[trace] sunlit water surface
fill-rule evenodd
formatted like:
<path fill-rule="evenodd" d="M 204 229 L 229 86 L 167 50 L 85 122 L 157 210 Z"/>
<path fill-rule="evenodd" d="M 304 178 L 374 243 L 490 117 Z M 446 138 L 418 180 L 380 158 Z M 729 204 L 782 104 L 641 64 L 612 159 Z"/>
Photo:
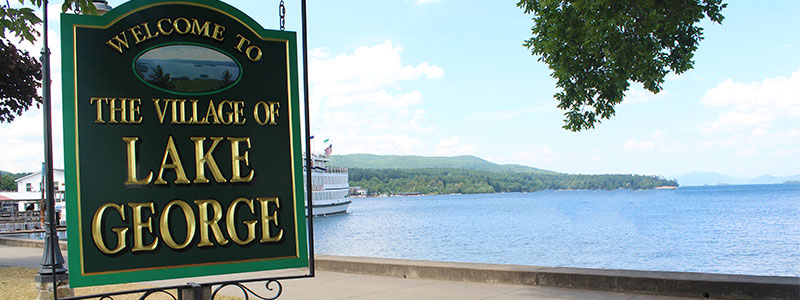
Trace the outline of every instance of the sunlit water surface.
<path fill-rule="evenodd" d="M 778 184 L 774 185 L 755 185 L 682 187 L 676 190 L 617 191 L 546 191 L 533 193 L 514 193 L 374 198 L 354 198 L 347 214 L 315 218 L 315 246 L 318 254 L 446 261 L 572 267 L 724 273 L 760 275 L 800 276 L 800 184 Z"/>

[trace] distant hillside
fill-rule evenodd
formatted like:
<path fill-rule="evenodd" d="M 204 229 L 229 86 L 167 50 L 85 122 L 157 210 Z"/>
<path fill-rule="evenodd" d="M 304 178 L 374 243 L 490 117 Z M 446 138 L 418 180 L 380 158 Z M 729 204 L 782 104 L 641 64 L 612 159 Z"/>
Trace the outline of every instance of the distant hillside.
<path fill-rule="evenodd" d="M 800 175 L 786 176 L 779 176 L 763 175 L 752 179 L 748 181 L 748 183 L 755 184 L 769 184 L 780 183 L 795 182 L 800 181 Z"/>
<path fill-rule="evenodd" d="M 527 166 L 512 164 L 508 164 L 502 165 L 493 163 L 477 157 L 468 155 L 449 157 L 432 157 L 409 155 L 385 155 L 363 154 L 351 154 L 349 155 L 332 155 L 330 164 L 333 166 L 364 169 L 414 169 L 437 168 L 445 168 L 487 171 L 506 171 L 524 173 L 547 174 L 557 174 L 557 172 L 549 171 Z"/>
<path fill-rule="evenodd" d="M 694 186 L 705 185 L 728 184 L 745 184 L 747 181 L 747 179 L 734 177 L 718 173 L 710 172 L 691 172 L 677 177 L 676 179 L 681 186 Z"/>
<path fill-rule="evenodd" d="M 403 169 L 371 169 L 349 168 L 350 186 L 359 186 L 368 190 L 370 195 L 386 195 L 415 193 L 428 194 L 448 194 L 459 193 L 464 194 L 506 192 L 532 192 L 544 190 L 601 190 L 630 189 L 634 190 L 651 189 L 662 186 L 677 186 L 677 182 L 654 176 L 633 175 L 625 174 L 593 175 L 577 175 L 558 173 L 506 172 L 444 168 Z"/>
<path fill-rule="evenodd" d="M 730 176 L 723 174 L 711 172 L 692 172 L 677 177 L 678 183 L 682 186 L 714 185 L 721 184 L 777 184 L 791 181 L 800 180 L 800 175 L 786 176 L 778 176 L 764 175 L 753 178 L 743 178 Z"/>
<path fill-rule="evenodd" d="M 22 177 L 27 175 L 31 173 L 20 173 L 16 174 L 0 170 L 0 191 L 16 191 L 17 187 L 15 180 Z"/>

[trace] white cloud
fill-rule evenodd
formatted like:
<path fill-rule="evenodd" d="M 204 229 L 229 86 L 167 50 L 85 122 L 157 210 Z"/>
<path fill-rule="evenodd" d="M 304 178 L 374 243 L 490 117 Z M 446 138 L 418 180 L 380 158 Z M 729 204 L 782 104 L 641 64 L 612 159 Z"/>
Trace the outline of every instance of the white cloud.
<path fill-rule="evenodd" d="M 514 153 L 511 156 L 512 160 L 508 160 L 508 163 L 520 163 L 520 162 L 524 165 L 531 165 L 536 166 L 550 163 L 554 159 L 554 155 L 552 149 L 548 146 L 542 147 L 544 148 L 526 150 Z"/>
<path fill-rule="evenodd" d="M 440 2 L 443 0 L 416 0 L 416 5 L 422 5 L 432 3 Z"/>
<path fill-rule="evenodd" d="M 768 132 L 769 131 L 765 128 L 755 128 L 751 133 L 751 139 L 757 138 L 765 136 Z"/>
<path fill-rule="evenodd" d="M 31 172 L 40 170 L 44 158 L 43 125 L 43 111 L 34 104 L 29 110 L 18 116 L 10 123 L 0 124 L 0 148 L 2 152 L 0 156 L 0 170 L 12 172 Z M 50 24 L 49 33 L 50 62 L 51 68 L 51 115 L 53 150 L 53 163 L 55 168 L 63 168 L 63 140 L 62 119 L 61 60 L 60 41 L 58 32 L 53 29 L 59 27 L 58 14 L 49 15 Z M 42 44 L 42 38 L 40 37 L 34 44 L 26 41 L 20 42 L 14 38 L 9 39 L 18 48 L 29 52 L 30 55 L 38 60 L 41 56 Z M 49 9 L 56 12 L 60 12 L 60 5 L 50 5 Z"/>
<path fill-rule="evenodd" d="M 392 94 L 383 89 L 364 93 L 332 95 L 327 98 L 327 106 L 331 107 L 335 107 L 355 105 L 377 105 L 393 107 L 409 107 L 418 104 L 422 101 L 422 96 L 420 92 L 415 91 L 399 94 Z M 317 97 L 321 95 L 313 95 Z"/>
<path fill-rule="evenodd" d="M 633 104 L 640 103 L 649 102 L 665 98 L 670 94 L 665 90 L 660 91 L 657 95 L 639 86 L 631 88 L 627 91 L 624 99 L 621 104 Z"/>
<path fill-rule="evenodd" d="M 655 149 L 655 143 L 651 141 L 646 141 L 628 140 L 622 148 L 626 151 L 652 150 Z"/>
<path fill-rule="evenodd" d="M 746 148 L 748 149 L 744 149 L 738 152 L 737 155 L 742 156 L 752 156 L 758 154 L 758 150 L 754 148 Z"/>
<path fill-rule="evenodd" d="M 444 77 L 444 72 L 440 67 L 423 62 L 415 66 L 409 65 L 404 65 L 401 56 L 403 48 L 399 46 L 393 46 L 391 41 L 385 41 L 384 43 L 372 46 L 363 46 L 355 50 L 353 54 L 342 54 L 330 59 L 325 49 L 317 49 L 311 52 L 317 55 L 310 58 L 309 69 L 309 77 L 314 86 L 313 96 L 347 96 L 368 94 L 375 91 L 392 87 L 396 87 L 399 81 L 419 79 L 423 77 L 430 79 L 435 79 Z"/>
<path fill-rule="evenodd" d="M 313 134 L 320 138 L 333 138 L 337 143 L 334 147 L 336 153 L 415 154 L 434 153 L 432 143 L 422 142 L 436 131 L 435 127 L 426 125 L 425 118 L 428 112 L 420 107 L 424 99 L 421 91 L 405 88 L 413 85 L 415 81 L 443 78 L 445 72 L 439 67 L 424 61 L 415 65 L 404 63 L 402 55 L 403 47 L 394 45 L 390 40 L 379 44 L 359 47 L 352 53 L 332 55 L 327 48 L 312 49 L 312 57 L 309 63 L 309 73 L 311 84 L 311 109 Z M 446 151 L 458 152 L 461 148 L 453 146 Z"/>
<path fill-rule="evenodd" d="M 766 127 L 777 121 L 784 120 L 796 120 L 800 118 L 800 69 L 788 78 L 780 76 L 765 79 L 760 82 L 740 83 L 735 82 L 731 79 L 727 79 L 715 87 L 707 91 L 701 101 L 705 106 L 724 109 L 716 120 L 709 123 L 710 129 L 738 130 L 743 128 Z"/>
<path fill-rule="evenodd" d="M 318 48 L 310 50 L 309 55 L 312 58 L 322 59 L 326 59 L 330 57 L 329 50 L 324 47 L 320 47 L 322 48 Z"/>
<path fill-rule="evenodd" d="M 795 150 L 800 148 L 800 128 L 800 117 L 800 70 L 787 77 L 778 76 L 748 83 L 740 83 L 728 79 L 707 91 L 701 101 L 707 107 L 719 109 L 719 113 L 715 119 L 706 123 L 702 131 L 705 139 L 703 146 L 750 159 L 755 159 L 768 156 L 773 159 L 791 159 L 796 155 Z"/>
<path fill-rule="evenodd" d="M 461 143 L 460 137 L 455 136 L 441 141 L 436 145 L 436 156 L 447 156 L 468 155 L 474 153 L 474 146 Z"/>

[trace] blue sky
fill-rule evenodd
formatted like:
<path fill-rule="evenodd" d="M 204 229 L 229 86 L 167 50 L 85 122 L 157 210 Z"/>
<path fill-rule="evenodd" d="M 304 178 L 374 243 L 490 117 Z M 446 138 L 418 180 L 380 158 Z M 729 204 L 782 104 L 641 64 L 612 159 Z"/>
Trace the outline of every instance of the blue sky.
<path fill-rule="evenodd" d="M 694 69 L 679 76 L 669 75 L 663 91 L 655 96 L 635 84 L 613 118 L 588 131 L 575 133 L 562 129 L 563 112 L 556 108 L 555 84 L 546 65 L 538 61 L 521 43 L 530 36 L 531 17 L 515 7 L 514 2 L 441 0 L 437 1 L 402 0 L 398 1 L 309 1 L 309 31 L 312 127 L 319 152 L 323 147 L 321 140 L 329 137 L 335 154 L 365 153 L 451 156 L 470 154 L 498 163 L 512 163 L 569 173 L 631 173 L 660 175 L 671 177 L 693 171 L 711 171 L 749 178 L 764 174 L 783 175 L 800 174 L 800 48 L 800 1 L 770 1 L 768 5 L 751 1 L 730 1 L 722 25 L 703 22 L 705 37 L 696 53 Z M 0 158 L 0 169 L 11 171 L 32 171 L 41 165 L 41 113 L 34 109 L 10 125 L 0 125 L 0 147 L 9 151 Z M 271 29 L 278 27 L 277 2 L 228 1 Z M 299 31 L 299 1 L 287 1 L 287 30 Z M 60 124 L 60 90 L 54 90 L 56 108 L 54 124 Z M 58 49 L 53 49 L 55 63 L 60 63 Z M 59 126 L 56 144 L 59 153 L 61 140 Z M 41 46 L 26 46 L 38 53 Z M 116 8 L 122 1 L 108 1 Z M 57 78 L 61 68 L 53 68 Z M 57 166 L 64 160 L 56 157 Z"/>

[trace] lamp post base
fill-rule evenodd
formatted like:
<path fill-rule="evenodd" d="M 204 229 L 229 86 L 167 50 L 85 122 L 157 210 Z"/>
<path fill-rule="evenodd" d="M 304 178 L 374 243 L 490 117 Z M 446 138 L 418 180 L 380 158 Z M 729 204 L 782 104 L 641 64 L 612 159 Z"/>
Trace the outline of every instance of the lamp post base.
<path fill-rule="evenodd" d="M 37 300 L 47 300 L 54 299 L 54 286 L 52 282 L 53 278 L 52 275 L 46 275 L 38 274 L 35 276 L 37 295 Z M 69 287 L 69 283 L 68 274 L 56 274 L 56 280 L 55 291 L 57 298 L 71 297 L 74 296 L 73 289 Z"/>

